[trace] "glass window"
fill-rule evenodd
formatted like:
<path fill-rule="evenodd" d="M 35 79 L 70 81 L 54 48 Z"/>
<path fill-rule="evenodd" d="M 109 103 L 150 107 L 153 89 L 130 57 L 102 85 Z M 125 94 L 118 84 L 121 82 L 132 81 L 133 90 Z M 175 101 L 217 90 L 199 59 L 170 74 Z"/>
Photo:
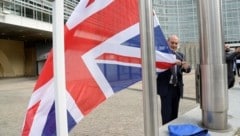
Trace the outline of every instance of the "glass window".
<path fill-rule="evenodd" d="M 26 8 L 26 17 L 33 18 L 33 10 L 29 8 Z"/>
<path fill-rule="evenodd" d="M 15 5 L 15 14 L 17 15 L 21 15 L 21 7 L 19 5 Z"/>

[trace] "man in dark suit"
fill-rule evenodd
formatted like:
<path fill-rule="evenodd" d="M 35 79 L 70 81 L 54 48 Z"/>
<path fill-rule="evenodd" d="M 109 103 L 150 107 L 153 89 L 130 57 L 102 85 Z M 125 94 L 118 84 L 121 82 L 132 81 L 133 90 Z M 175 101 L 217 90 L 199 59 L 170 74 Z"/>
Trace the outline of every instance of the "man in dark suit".
<path fill-rule="evenodd" d="M 234 71 L 236 71 L 236 68 L 233 66 L 237 63 L 235 63 L 236 59 L 235 61 L 236 58 L 240 57 L 240 47 L 237 47 L 234 52 L 233 50 L 231 51 L 229 46 L 225 45 L 225 52 L 227 67 L 227 75 L 228 79 L 227 77 L 228 81 L 227 79 L 228 83 L 228 89 L 232 88 L 233 86 L 234 88 L 235 80 L 235 76 Z"/>
<path fill-rule="evenodd" d="M 183 95 L 183 78 L 182 73 L 184 72 L 188 73 L 191 71 L 191 67 L 185 60 L 185 56 L 184 54 L 177 51 L 179 47 L 179 39 L 176 35 L 172 35 L 168 37 L 168 44 L 170 48 L 176 56 L 176 61 L 175 65 L 172 66 L 172 68 L 158 74 L 157 81 L 157 92 L 160 96 L 161 102 L 161 107 L 162 123 L 163 125 L 177 118 L 178 116 L 179 103 L 180 99 Z"/>
<path fill-rule="evenodd" d="M 238 77 L 240 77 L 240 54 L 236 59 L 236 68 Z"/>

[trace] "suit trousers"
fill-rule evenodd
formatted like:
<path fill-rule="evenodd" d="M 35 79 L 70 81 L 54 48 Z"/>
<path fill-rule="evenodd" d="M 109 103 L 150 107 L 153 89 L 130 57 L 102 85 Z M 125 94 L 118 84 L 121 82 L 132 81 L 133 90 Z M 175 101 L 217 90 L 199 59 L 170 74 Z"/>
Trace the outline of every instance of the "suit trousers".
<path fill-rule="evenodd" d="M 161 100 L 161 109 L 162 121 L 162 125 L 163 125 L 177 118 L 178 116 L 179 105 L 180 97 L 180 90 L 178 86 L 175 86 L 171 84 L 169 84 L 168 87 L 168 94 L 164 96 L 160 96 Z"/>

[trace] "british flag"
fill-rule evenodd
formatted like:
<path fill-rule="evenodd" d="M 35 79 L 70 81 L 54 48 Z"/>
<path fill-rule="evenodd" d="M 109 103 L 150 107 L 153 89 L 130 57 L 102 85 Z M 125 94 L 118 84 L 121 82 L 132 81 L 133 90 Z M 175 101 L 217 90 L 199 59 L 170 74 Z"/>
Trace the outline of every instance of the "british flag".
<path fill-rule="evenodd" d="M 140 40 L 139 23 L 138 0 L 81 0 L 75 9 L 65 25 L 65 58 L 66 80 L 67 113 L 68 125 L 69 131 L 85 116 L 97 106 L 115 93 L 141 80 L 141 59 Z M 36 84 L 29 103 L 22 132 L 23 136 L 30 136 L 44 135 L 42 136 L 56 135 L 55 108 L 53 74 L 53 55 L 50 51 L 48 58 Z M 163 35 L 156 17 L 155 16 L 154 22 L 156 61 L 157 71 L 160 72 L 169 68 L 175 61 L 175 56 L 171 52 Z"/>

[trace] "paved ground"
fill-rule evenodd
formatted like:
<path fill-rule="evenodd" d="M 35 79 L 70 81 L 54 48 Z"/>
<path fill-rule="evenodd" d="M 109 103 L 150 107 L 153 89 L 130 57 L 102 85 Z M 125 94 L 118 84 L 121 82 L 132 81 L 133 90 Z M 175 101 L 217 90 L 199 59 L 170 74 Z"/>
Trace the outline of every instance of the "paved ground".
<path fill-rule="evenodd" d="M 140 82 L 116 94 L 110 98 L 98 107 L 91 113 L 87 116 L 70 132 L 69 136 L 144 136 L 143 121 L 142 93 L 141 88 L 141 82 Z M 0 79 L 0 109 L 0 136 L 15 136 L 20 135 L 22 125 L 25 114 L 27 107 L 36 79 L 34 78 L 11 78 L 9 79 Z M 181 115 L 198 106 L 194 99 L 195 99 L 195 76 L 194 71 L 191 74 L 184 75 L 185 85 L 185 90 L 184 99 L 181 100 L 179 114 Z M 161 124 L 161 118 L 159 122 Z"/>
<path fill-rule="evenodd" d="M 240 80 L 240 78 L 238 78 L 238 81 L 236 85 L 232 88 L 228 90 L 228 102 L 227 121 L 227 127 L 224 129 L 219 130 L 207 128 L 205 129 L 208 129 L 208 133 L 212 136 L 240 136 L 240 110 L 239 106 L 240 100 L 240 85 L 238 84 Z M 160 131 L 161 136 L 169 136 L 168 127 L 170 125 L 179 125 L 184 123 L 185 124 L 194 124 L 204 128 L 202 120 L 202 110 L 199 105 L 197 107 L 187 112 L 183 115 L 179 116 L 180 117 L 163 126 L 159 128 L 159 133 Z M 208 116 L 209 122 L 205 122 L 207 123 L 211 123 L 211 118 L 212 117 Z"/>
<path fill-rule="evenodd" d="M 36 80 L 32 78 L 14 78 L 12 79 L 0 79 L 0 136 L 16 136 L 20 135 L 21 129 L 23 122 L 24 116 L 33 87 Z"/>

